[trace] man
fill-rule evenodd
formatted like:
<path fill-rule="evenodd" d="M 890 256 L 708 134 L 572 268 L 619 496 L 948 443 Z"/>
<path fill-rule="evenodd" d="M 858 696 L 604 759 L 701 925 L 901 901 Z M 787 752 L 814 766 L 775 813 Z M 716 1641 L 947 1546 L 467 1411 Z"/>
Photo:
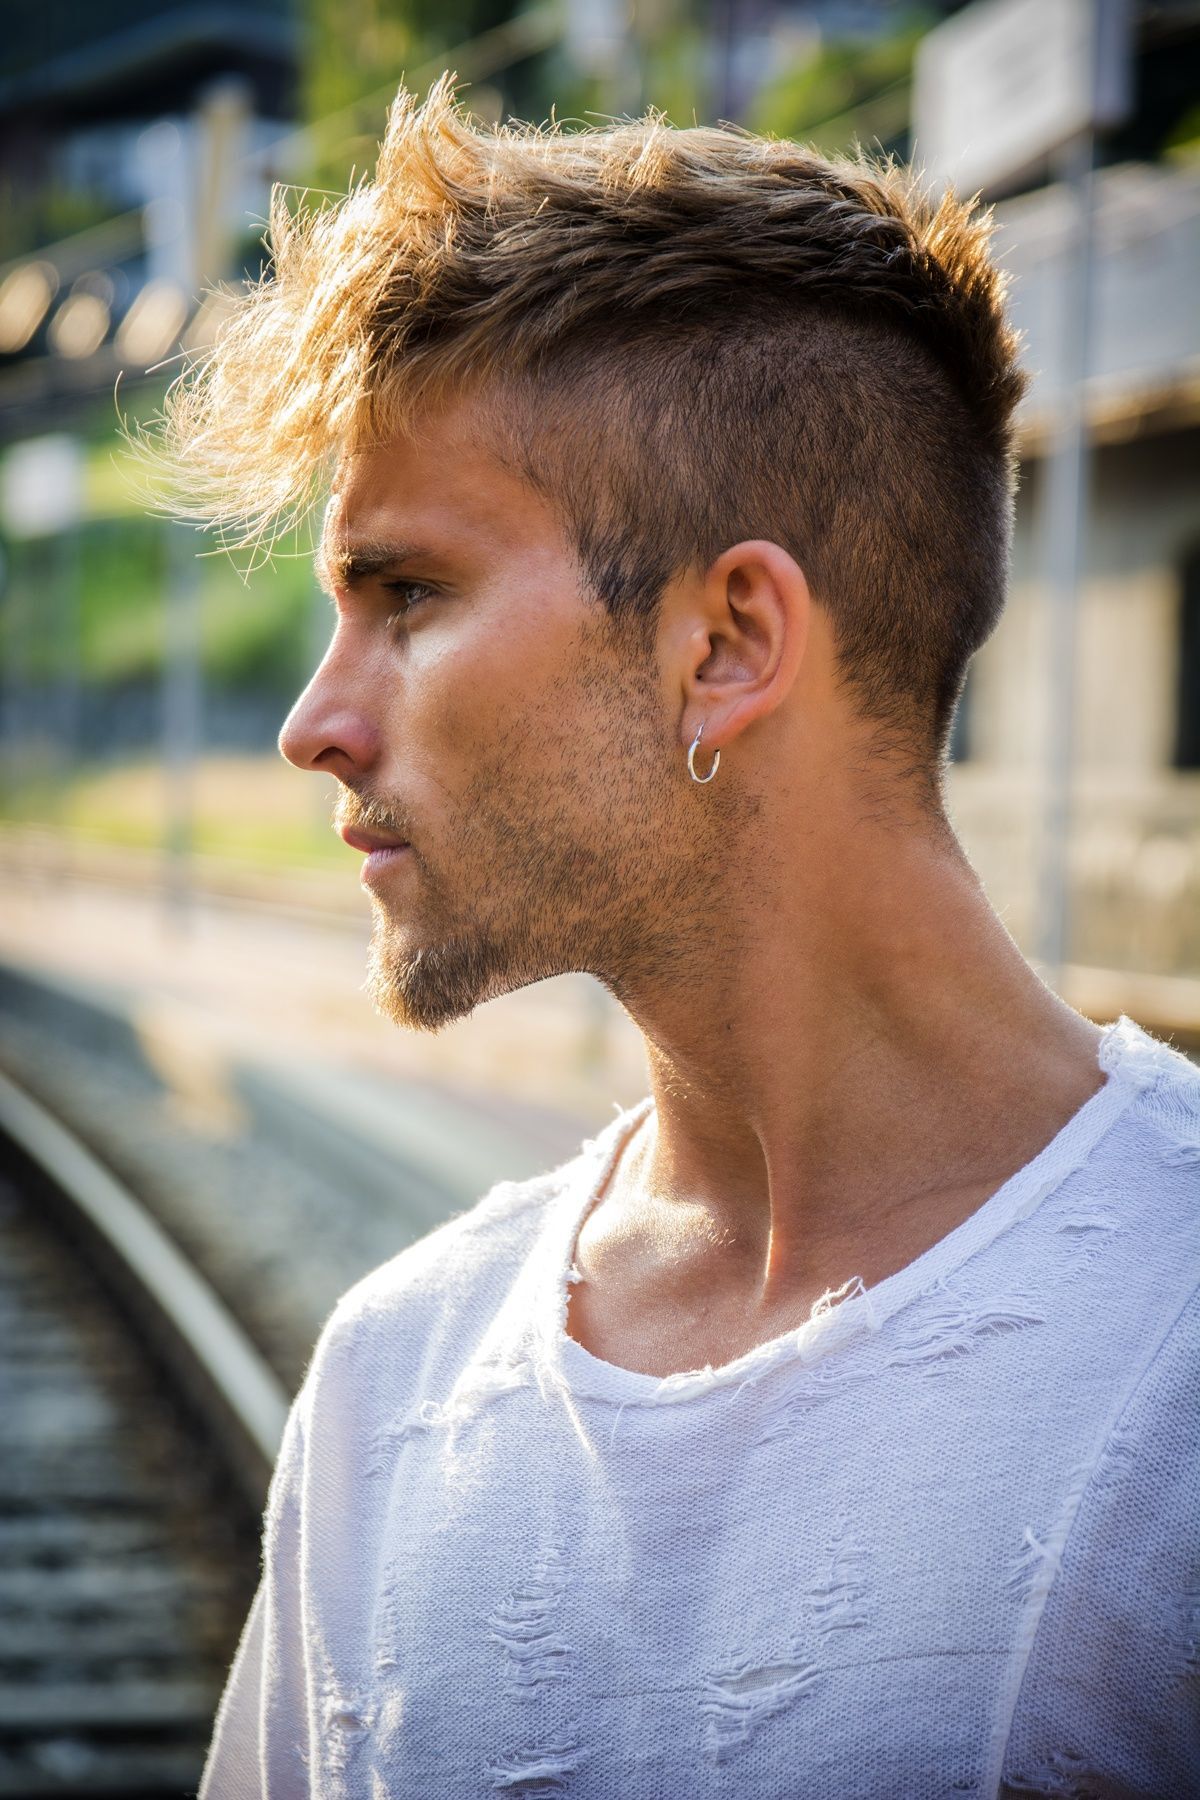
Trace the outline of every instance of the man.
<path fill-rule="evenodd" d="M 569 1795 L 578 1800 L 923 1800 L 966 1793 L 1169 1797 L 1197 1791 L 1196 1326 L 1200 1071 L 1125 1017 L 1101 1031 L 1045 989 L 990 908 L 943 812 L 944 744 L 965 668 L 1003 606 L 1020 375 L 982 220 L 903 177 L 730 131 L 673 131 L 654 118 L 576 135 L 475 128 L 445 86 L 394 108 L 376 179 L 339 206 L 276 223 L 276 269 L 173 403 L 171 431 L 189 483 L 210 515 L 260 533 L 334 471 L 319 562 L 337 612 L 330 650 L 281 732 L 287 758 L 340 780 L 339 828 L 367 856 L 373 1001 L 399 1024 L 433 1031 L 491 997 L 568 970 L 589 970 L 616 994 L 645 1034 L 652 1095 L 544 1179 L 499 1189 L 356 1286 L 327 1323 L 290 1419 L 267 1510 L 263 1580 L 231 1675 L 205 1777 L 204 1797 Z"/>

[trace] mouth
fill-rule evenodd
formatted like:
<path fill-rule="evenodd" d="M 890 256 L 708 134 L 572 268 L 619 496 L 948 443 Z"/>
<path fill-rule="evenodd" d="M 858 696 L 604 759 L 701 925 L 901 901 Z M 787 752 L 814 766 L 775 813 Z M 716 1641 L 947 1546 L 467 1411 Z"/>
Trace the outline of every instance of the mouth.
<path fill-rule="evenodd" d="M 366 853 L 360 873 L 360 884 L 369 887 L 381 876 L 386 869 L 401 861 L 410 853 L 411 847 L 408 843 L 393 836 L 371 833 L 345 827 L 340 829 L 340 835 L 350 847 Z"/>
<path fill-rule="evenodd" d="M 339 834 L 350 847 L 370 854 L 382 851 L 408 848 L 408 843 L 392 834 L 370 833 L 346 827 L 342 827 Z"/>

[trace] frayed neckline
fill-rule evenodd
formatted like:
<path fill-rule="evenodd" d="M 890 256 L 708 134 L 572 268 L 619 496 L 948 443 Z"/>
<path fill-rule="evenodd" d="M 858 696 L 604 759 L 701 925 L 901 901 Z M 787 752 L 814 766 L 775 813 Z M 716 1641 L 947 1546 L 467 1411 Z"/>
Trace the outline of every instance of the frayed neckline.
<path fill-rule="evenodd" d="M 1097 1045 L 1097 1064 L 1107 1078 L 1034 1158 L 1013 1174 L 974 1213 L 903 1268 L 869 1289 L 854 1275 L 815 1304 L 809 1320 L 721 1365 L 681 1371 L 660 1377 L 607 1362 L 589 1352 L 565 1331 L 570 1287 L 579 1277 L 574 1254 L 583 1223 L 602 1195 L 624 1150 L 654 1109 L 653 1096 L 620 1113 L 582 1150 L 576 1178 L 562 1195 L 545 1248 L 534 1328 L 534 1351 L 539 1368 L 559 1389 L 621 1406 L 655 1406 L 699 1400 L 718 1391 L 752 1386 L 782 1363 L 796 1359 L 811 1369 L 848 1343 L 875 1332 L 900 1309 L 945 1282 L 946 1277 L 1020 1221 L 1028 1217 L 1081 1166 L 1136 1097 L 1164 1076 L 1194 1072 L 1188 1061 L 1123 1014 L 1104 1029 Z"/>

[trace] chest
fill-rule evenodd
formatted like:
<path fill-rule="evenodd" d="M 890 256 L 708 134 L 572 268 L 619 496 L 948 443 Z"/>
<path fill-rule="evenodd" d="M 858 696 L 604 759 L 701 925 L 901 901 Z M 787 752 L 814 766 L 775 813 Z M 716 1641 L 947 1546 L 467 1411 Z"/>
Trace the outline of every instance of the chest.
<path fill-rule="evenodd" d="M 742 1396 L 702 1418 L 692 1406 L 646 1414 L 583 1402 L 560 1409 L 518 1392 L 474 1419 L 409 1437 L 390 1470 L 387 1514 L 362 1550 L 366 1614 L 348 1638 L 324 1640 L 344 1661 L 348 1710 L 368 1724 L 321 1789 L 332 1797 L 414 1792 L 435 1797 L 562 1792 L 581 1800 L 650 1795 L 796 1800 L 795 1770 L 806 1770 L 806 1793 L 836 1795 L 955 1794 L 946 1772 L 979 1769 L 1005 1667 L 1024 1620 L 1024 1593 L 1011 1577 L 1032 1503 L 1004 1428 L 988 1430 L 976 1413 L 955 1417 L 948 1392 L 903 1381 L 882 1417 L 859 1390 L 798 1370 L 772 1394 Z M 313 1617 L 345 1618 L 345 1594 L 316 1595 Z M 950 1441 L 967 1429 L 973 1438 L 969 1473 Z M 847 1787 L 846 1763 L 878 1774 Z"/>

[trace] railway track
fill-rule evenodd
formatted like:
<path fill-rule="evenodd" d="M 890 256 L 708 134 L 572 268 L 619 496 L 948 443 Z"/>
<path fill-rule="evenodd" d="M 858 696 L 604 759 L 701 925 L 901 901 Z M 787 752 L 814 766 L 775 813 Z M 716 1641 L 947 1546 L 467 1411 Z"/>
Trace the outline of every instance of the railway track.
<path fill-rule="evenodd" d="M 287 1399 L 229 1315 L 138 1204 L 47 1112 L 6 1079 L 0 1078 L 0 1800 L 168 1799 L 195 1793 L 219 1693 L 256 1580 L 259 1516 Z"/>

